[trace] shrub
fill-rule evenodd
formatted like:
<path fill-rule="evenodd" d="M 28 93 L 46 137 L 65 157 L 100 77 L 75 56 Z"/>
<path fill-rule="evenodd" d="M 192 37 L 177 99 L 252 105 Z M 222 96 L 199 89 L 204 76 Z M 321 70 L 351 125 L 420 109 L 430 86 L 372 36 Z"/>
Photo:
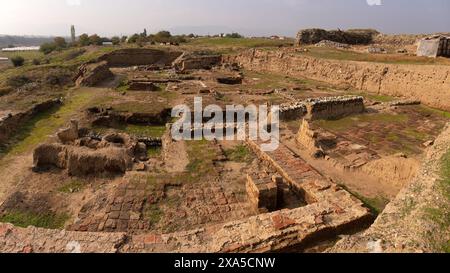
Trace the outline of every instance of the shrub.
<path fill-rule="evenodd" d="M 55 48 L 63 49 L 61 48 L 65 48 L 67 47 L 67 43 L 66 40 L 62 37 L 55 37 L 54 40 L 54 45 L 57 47 Z"/>
<path fill-rule="evenodd" d="M 112 41 L 113 45 L 119 45 L 121 41 L 119 37 L 115 36 L 111 38 L 111 43 Z"/>
<path fill-rule="evenodd" d="M 40 46 L 40 51 L 44 53 L 46 55 L 50 54 L 52 52 L 57 48 L 55 44 L 53 43 L 45 43 Z"/>
<path fill-rule="evenodd" d="M 90 44 L 89 37 L 87 34 L 82 34 L 79 38 L 79 42 L 81 46 L 88 46 Z"/>
<path fill-rule="evenodd" d="M 40 65 L 41 63 L 41 61 L 40 60 L 35 58 L 35 59 L 32 60 L 33 65 Z"/>
<path fill-rule="evenodd" d="M 243 38 L 243 36 L 238 33 L 232 33 L 230 34 L 226 34 L 225 37 L 228 38 Z"/>
<path fill-rule="evenodd" d="M 7 79 L 7 85 L 14 88 L 18 88 L 23 86 L 24 85 L 32 82 L 32 80 L 25 76 L 14 76 Z"/>
<path fill-rule="evenodd" d="M 89 36 L 89 44 L 94 45 L 102 45 L 102 41 L 103 42 L 101 37 L 96 34 Z"/>
<path fill-rule="evenodd" d="M 16 56 L 11 58 L 11 61 L 14 66 L 15 67 L 19 67 L 24 65 L 25 59 L 23 57 L 19 56 Z"/>

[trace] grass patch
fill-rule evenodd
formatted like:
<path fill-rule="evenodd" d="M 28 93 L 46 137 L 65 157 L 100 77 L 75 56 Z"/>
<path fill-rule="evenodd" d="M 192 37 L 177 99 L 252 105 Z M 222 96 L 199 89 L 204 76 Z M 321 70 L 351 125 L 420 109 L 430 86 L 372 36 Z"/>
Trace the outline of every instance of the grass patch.
<path fill-rule="evenodd" d="M 355 126 L 359 123 L 366 122 L 372 123 L 373 122 L 378 122 L 386 124 L 393 123 L 399 123 L 408 121 L 408 116 L 404 114 L 390 114 L 385 113 L 381 114 L 364 114 L 356 116 L 350 116 L 342 119 L 334 120 L 322 120 L 316 121 L 317 125 L 325 129 L 333 131 L 344 131 L 350 128 Z"/>
<path fill-rule="evenodd" d="M 12 139 L 11 143 L 13 143 L 1 152 L 15 155 L 23 153 L 28 151 L 44 141 L 48 136 L 53 134 L 59 128 L 66 124 L 72 115 L 81 108 L 85 107 L 94 96 L 93 92 L 89 90 L 84 91 L 82 90 L 77 90 L 75 94 L 64 102 L 62 106 L 57 109 L 55 108 L 47 112 L 38 114 L 27 122 L 21 128 Z"/>
<path fill-rule="evenodd" d="M 153 227 L 157 225 L 163 216 L 164 215 L 162 210 L 160 209 L 158 205 L 154 204 L 148 204 L 145 208 L 143 213 L 145 218 L 145 219 L 149 220 L 150 223 Z"/>
<path fill-rule="evenodd" d="M 166 126 L 153 126 L 133 125 L 126 125 L 124 129 L 125 132 L 132 135 L 144 137 L 150 137 L 159 138 L 163 136 L 166 131 Z"/>
<path fill-rule="evenodd" d="M 147 156 L 150 158 L 155 158 L 161 156 L 162 151 L 162 147 L 151 147 L 147 149 Z"/>
<path fill-rule="evenodd" d="M 354 196 L 358 199 L 362 201 L 367 208 L 369 208 L 374 215 L 377 216 L 382 213 L 382 212 L 388 204 L 389 204 L 390 200 L 383 196 L 377 196 L 373 198 L 366 197 L 356 192 L 350 190 L 346 185 L 340 184 L 338 185 Z"/>
<path fill-rule="evenodd" d="M 214 162 L 217 159 L 218 155 L 216 151 L 209 141 L 205 140 L 199 141 L 191 141 L 187 142 L 187 146 L 188 155 L 190 162 L 186 168 L 187 174 L 187 180 L 195 181 L 199 178 L 204 178 L 209 176 L 215 173 L 215 169 Z"/>
<path fill-rule="evenodd" d="M 36 213 L 21 211 L 13 211 L 7 213 L 0 217 L 0 222 L 4 222 L 13 224 L 16 226 L 25 228 L 29 226 L 33 226 L 42 228 L 53 229 L 62 229 L 65 223 L 70 217 L 66 214 L 44 213 Z"/>
<path fill-rule="evenodd" d="M 373 54 L 357 52 L 348 50 L 344 50 L 329 48 L 324 48 L 312 46 L 306 48 L 309 50 L 306 52 L 299 52 L 298 54 L 309 56 L 317 58 L 347 61 L 372 62 L 384 63 L 393 64 L 419 64 L 428 65 L 450 65 L 450 61 L 445 58 L 432 58 L 413 56 L 402 55 L 388 54 Z"/>
<path fill-rule="evenodd" d="M 160 138 L 163 136 L 167 129 L 165 125 L 138 125 L 128 124 L 125 124 L 121 125 L 117 125 L 111 128 L 101 127 L 97 127 L 99 126 L 92 128 L 98 133 L 102 134 L 106 133 L 109 129 L 112 129 L 138 137 L 143 137 Z"/>
<path fill-rule="evenodd" d="M 252 154 L 248 148 L 244 145 L 239 145 L 233 149 L 226 150 L 225 153 L 226 157 L 231 161 L 240 162 L 248 162 L 252 160 Z"/>
<path fill-rule="evenodd" d="M 188 46 L 202 47 L 213 48 L 217 51 L 224 53 L 228 53 L 233 52 L 239 49 L 256 48 L 270 48 L 282 46 L 290 46 L 294 43 L 294 39 L 278 40 L 273 40 L 261 38 L 200 38 L 196 39 L 189 40 Z"/>
<path fill-rule="evenodd" d="M 119 92 L 124 92 L 128 91 L 130 86 L 129 87 L 129 82 L 126 80 L 122 81 L 121 81 L 116 89 Z"/>
<path fill-rule="evenodd" d="M 429 114 L 434 115 L 440 116 L 445 118 L 450 119 L 450 112 L 443 111 L 438 109 L 431 108 L 423 105 L 422 104 L 419 108 L 418 106 L 418 111 L 424 114 L 429 115 Z"/>
<path fill-rule="evenodd" d="M 82 181 L 78 180 L 72 180 L 72 181 L 65 185 L 59 188 L 58 191 L 62 193 L 74 193 L 79 192 L 83 189 L 86 184 Z"/>
<path fill-rule="evenodd" d="M 438 225 L 443 233 L 446 234 L 450 228 L 450 148 L 444 155 L 441 160 L 441 178 L 438 182 L 438 188 L 440 192 L 444 199 L 444 201 L 439 207 L 429 208 L 425 208 L 424 211 L 425 217 Z M 438 251 L 442 251 L 450 254 L 450 242 L 447 237 L 439 238 L 434 242 L 438 249 L 439 247 Z M 447 240 L 442 242 L 442 239 Z"/>

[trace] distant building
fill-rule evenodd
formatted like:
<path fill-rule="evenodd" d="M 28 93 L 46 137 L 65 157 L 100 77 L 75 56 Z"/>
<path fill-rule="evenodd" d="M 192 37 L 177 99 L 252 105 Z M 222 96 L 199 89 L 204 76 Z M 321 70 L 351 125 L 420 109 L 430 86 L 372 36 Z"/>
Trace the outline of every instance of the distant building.
<path fill-rule="evenodd" d="M 450 57 L 450 37 L 440 36 L 442 35 L 437 35 L 435 36 L 429 37 L 422 39 L 419 43 L 419 45 L 417 51 L 417 56 L 433 57 L 435 58 L 441 56 L 446 57 Z"/>
<path fill-rule="evenodd" d="M 8 52 L 25 51 L 36 51 L 40 49 L 40 47 L 36 46 L 32 46 L 28 47 L 19 47 L 7 48 L 3 48 L 2 51 L 4 52 Z"/>

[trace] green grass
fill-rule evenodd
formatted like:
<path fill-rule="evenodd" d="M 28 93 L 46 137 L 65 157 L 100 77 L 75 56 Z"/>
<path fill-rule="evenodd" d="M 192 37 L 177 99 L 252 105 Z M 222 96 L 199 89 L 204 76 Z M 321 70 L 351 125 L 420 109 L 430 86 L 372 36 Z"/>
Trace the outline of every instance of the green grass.
<path fill-rule="evenodd" d="M 281 40 L 273 40 L 262 38 L 200 38 L 196 39 L 189 40 L 188 46 L 191 45 L 197 47 L 206 47 L 213 48 L 222 52 L 232 51 L 236 49 L 254 48 L 263 47 L 270 47 L 287 46 L 293 44 L 293 39 Z"/>
<path fill-rule="evenodd" d="M 193 181 L 196 179 L 209 176 L 215 172 L 214 160 L 218 157 L 217 153 L 214 148 L 209 141 L 205 140 L 199 141 L 191 141 L 187 142 L 187 148 L 189 160 L 190 161 L 186 168 L 187 174 L 187 179 Z"/>
<path fill-rule="evenodd" d="M 424 209 L 424 214 L 426 218 L 434 222 L 440 227 L 440 231 L 446 233 L 450 230 L 450 149 L 444 155 L 441 160 L 441 178 L 438 182 L 438 188 L 444 200 L 439 207 L 429 207 Z M 438 241 L 442 238 L 438 238 L 436 242 L 432 242 L 437 246 L 439 252 L 440 251 L 450 253 L 450 241 Z M 446 239 L 444 236 L 443 240 L 448 240 L 448 236 Z"/>
<path fill-rule="evenodd" d="M 44 55 L 42 52 L 38 51 L 33 51 L 13 52 L 1 52 L 0 50 L 0 57 L 6 57 L 10 59 L 14 57 L 19 56 L 23 57 L 25 60 L 25 65 L 31 65 L 33 59 L 41 59 Z"/>
<path fill-rule="evenodd" d="M 408 116 L 404 114 L 391 114 L 384 113 L 380 114 L 364 114 L 355 116 L 351 116 L 336 120 L 322 120 L 316 121 L 316 124 L 325 129 L 333 131 L 344 131 L 350 128 L 355 126 L 359 123 L 364 122 L 370 122 L 368 123 L 376 122 L 380 122 L 385 124 L 394 123 L 399 123 L 408 121 Z"/>
<path fill-rule="evenodd" d="M 3 153 L 7 153 L 15 155 L 29 151 L 44 141 L 50 135 L 54 134 L 60 127 L 64 126 L 77 111 L 86 106 L 94 96 L 94 93 L 90 90 L 84 90 L 80 89 L 75 91 L 74 95 L 65 101 L 63 105 L 57 109 L 56 108 L 50 111 L 36 115 L 36 116 L 24 124 L 12 139 L 12 145 L 8 146 L 6 150 L 3 150 Z"/>
<path fill-rule="evenodd" d="M 150 223 L 153 227 L 157 225 L 163 216 L 164 215 L 162 211 L 157 204 L 149 204 L 144 208 L 144 212 L 143 212 L 145 219 L 149 220 Z"/>
<path fill-rule="evenodd" d="M 346 185 L 340 184 L 338 185 L 355 197 L 363 202 L 366 207 L 370 209 L 373 214 L 377 216 L 378 215 L 383 211 L 388 204 L 389 204 L 390 200 L 383 196 L 369 197 L 363 196 L 363 195 L 353 191 L 349 189 Z"/>
<path fill-rule="evenodd" d="M 113 109 L 116 111 L 120 112 L 141 113 L 154 114 L 158 114 L 166 108 L 161 103 L 139 102 L 134 101 L 132 102 L 125 102 L 113 105 Z M 110 106 L 109 103 L 105 103 L 100 106 Z"/>
<path fill-rule="evenodd" d="M 114 129 L 119 131 L 125 133 L 139 137 L 144 137 L 161 138 L 164 134 L 166 131 L 166 126 L 164 125 L 153 125 L 149 126 L 145 125 L 140 125 L 124 124 L 122 125 L 118 125 L 114 127 L 110 128 L 100 127 L 94 127 L 93 129 L 99 133 L 103 134 L 104 133 L 110 129 Z"/>
<path fill-rule="evenodd" d="M 0 222 L 10 223 L 16 226 L 25 228 L 29 226 L 33 226 L 42 228 L 53 229 L 62 229 L 65 223 L 70 217 L 66 214 L 44 213 L 36 213 L 24 211 L 13 211 L 7 213 L 0 217 Z"/>
<path fill-rule="evenodd" d="M 361 96 L 374 101 L 383 102 L 391 102 L 396 100 L 395 98 L 390 96 L 384 95 L 375 94 L 359 92 L 359 91 L 357 92 L 351 92 L 355 95 Z"/>
<path fill-rule="evenodd" d="M 73 180 L 67 184 L 59 188 L 58 187 L 58 192 L 65 193 L 73 193 L 80 192 L 86 185 L 86 183 L 80 180 L 75 180 L 75 179 Z"/>
<path fill-rule="evenodd" d="M 344 50 L 329 48 L 321 47 L 309 46 L 307 52 L 299 52 L 298 54 L 309 56 L 317 58 L 345 61 L 375 62 L 381 63 L 396 64 L 407 64 L 422 65 L 420 64 L 429 65 L 450 65 L 450 61 L 445 58 L 432 58 L 412 56 L 403 55 L 385 54 L 374 54 L 357 52 L 348 50 Z"/>
<path fill-rule="evenodd" d="M 421 105 L 418 109 L 418 111 L 424 114 L 428 114 L 440 116 L 445 118 L 450 119 L 450 112 L 443 111 L 438 109 L 431 108 L 423 105 Z"/>
<path fill-rule="evenodd" d="M 150 158 L 155 158 L 161 156 L 162 150 L 162 148 L 160 147 L 151 147 L 147 149 L 147 156 Z"/>
<path fill-rule="evenodd" d="M 231 161 L 240 162 L 248 162 L 252 160 L 253 158 L 252 154 L 248 148 L 244 145 L 239 145 L 233 149 L 226 150 L 225 153 L 226 157 Z"/>

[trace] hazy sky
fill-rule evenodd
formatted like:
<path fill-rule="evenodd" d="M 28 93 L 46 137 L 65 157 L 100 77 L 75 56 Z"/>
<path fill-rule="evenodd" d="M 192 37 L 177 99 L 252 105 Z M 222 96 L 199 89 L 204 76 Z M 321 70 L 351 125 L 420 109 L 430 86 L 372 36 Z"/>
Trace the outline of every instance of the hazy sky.
<path fill-rule="evenodd" d="M 107 36 L 140 32 L 145 28 L 150 32 L 166 29 L 176 33 L 184 33 L 213 34 L 221 32 L 237 31 L 247 35 L 265 35 L 276 34 L 294 36 L 298 29 L 311 27 L 330 28 L 375 28 L 386 33 L 417 33 L 450 32 L 450 0 L 445 0 L 0 0 L 0 34 L 37 35 L 70 35 L 70 25 L 75 24 L 78 33 L 96 33 Z"/>

